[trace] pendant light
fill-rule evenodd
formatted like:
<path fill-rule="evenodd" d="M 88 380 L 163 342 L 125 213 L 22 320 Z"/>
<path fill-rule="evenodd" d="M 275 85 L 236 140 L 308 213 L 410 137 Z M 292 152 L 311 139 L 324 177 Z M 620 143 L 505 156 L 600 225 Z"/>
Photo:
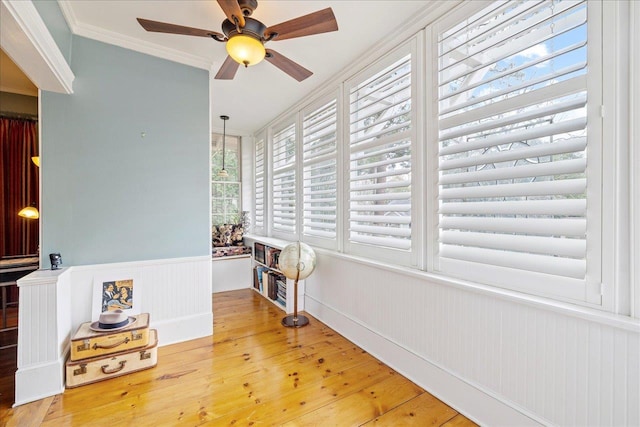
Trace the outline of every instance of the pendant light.
<path fill-rule="evenodd" d="M 226 122 L 229 118 L 229 116 L 223 115 L 219 118 L 223 120 L 223 136 L 222 159 L 222 169 L 218 172 L 217 176 L 220 178 L 227 178 L 229 175 L 225 168 L 225 162 L 226 140 Z"/>

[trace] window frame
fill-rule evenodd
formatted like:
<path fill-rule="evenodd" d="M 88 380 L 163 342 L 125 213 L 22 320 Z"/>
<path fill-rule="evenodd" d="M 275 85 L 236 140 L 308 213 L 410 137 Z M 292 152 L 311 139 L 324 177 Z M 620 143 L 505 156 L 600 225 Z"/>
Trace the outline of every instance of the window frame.
<path fill-rule="evenodd" d="M 288 240 L 298 240 L 301 214 L 299 210 L 300 203 L 299 196 L 301 188 L 299 176 L 300 154 L 300 150 L 298 145 L 300 140 L 300 128 L 298 114 L 294 114 L 279 121 L 269 128 L 268 148 L 269 147 L 267 156 L 269 160 L 267 170 L 269 171 L 267 179 L 268 185 L 269 202 L 268 206 L 269 216 L 269 235 L 278 238 Z M 274 212 L 276 205 L 274 200 L 275 196 L 275 181 L 276 177 L 275 170 L 277 165 L 273 157 L 277 154 L 274 151 L 274 136 L 291 126 L 294 128 L 293 133 L 295 140 L 294 146 L 295 152 L 293 158 L 293 164 L 282 168 L 288 170 L 292 171 L 294 180 L 294 194 L 293 199 L 294 211 L 294 223 L 293 230 L 290 231 L 279 229 L 275 226 L 275 222 L 278 217 Z"/>
<path fill-rule="evenodd" d="M 210 147 L 211 145 L 211 187 L 210 191 L 211 197 L 211 210 L 210 214 L 211 220 L 211 225 L 219 225 L 240 222 L 243 207 L 242 198 L 243 193 L 242 178 L 242 137 L 234 135 L 226 135 L 227 140 L 226 141 L 228 144 L 228 138 L 233 138 L 237 140 L 236 146 L 237 146 L 236 154 L 237 158 L 237 181 L 230 181 L 228 178 L 224 179 L 216 179 L 218 170 L 213 170 L 214 145 L 214 138 L 219 137 L 222 139 L 223 133 L 213 132 L 211 138 Z M 213 218 L 214 214 L 213 203 L 218 198 L 213 196 L 213 187 L 217 184 L 222 184 L 225 188 L 230 185 L 238 185 L 238 194 L 237 198 L 238 210 L 237 214 L 232 214 L 238 216 L 238 221 L 234 222 L 229 220 L 230 215 L 226 212 L 222 214 L 225 219 L 225 221 L 221 224 L 214 222 Z M 229 153 L 228 145 L 225 145 L 225 151 Z M 223 200 L 237 199 L 233 198 L 223 197 Z"/>
<path fill-rule="evenodd" d="M 563 298 L 548 294 L 541 295 L 516 289 L 456 278 L 436 271 L 433 256 L 437 249 L 437 213 L 438 196 L 437 167 L 438 139 L 437 108 L 434 104 L 434 90 L 431 86 L 437 75 L 437 51 L 433 50 L 435 28 L 438 23 L 455 15 L 464 19 L 463 13 L 471 14 L 489 5 L 492 1 L 480 1 L 434 5 L 409 27 L 390 38 L 377 49 L 359 58 L 348 68 L 265 126 L 260 132 L 266 132 L 268 149 L 271 141 L 271 128 L 283 117 L 295 116 L 299 127 L 301 112 L 332 91 L 339 91 L 338 104 L 343 106 L 339 121 L 339 175 L 338 182 L 337 253 L 381 268 L 400 269 L 408 266 L 376 251 L 367 253 L 353 251 L 348 242 L 348 170 L 349 156 L 344 146 L 349 137 L 347 104 L 349 99 L 346 82 L 370 68 L 410 40 L 423 44 L 412 59 L 418 68 L 415 81 L 418 94 L 415 100 L 417 156 L 411 170 L 421 168 L 419 173 L 414 172 L 412 179 L 412 211 L 416 219 L 411 225 L 418 239 L 411 267 L 423 272 L 424 276 L 445 284 L 507 295 L 527 301 L 535 301 L 550 305 L 562 302 L 624 314 L 640 311 L 630 298 L 638 294 L 637 270 L 627 264 L 638 257 L 638 234 L 637 216 L 629 218 L 629 210 L 637 205 L 630 197 L 629 191 L 637 186 L 626 182 L 639 173 L 628 164 L 628 154 L 639 145 L 632 137 L 631 147 L 627 147 L 631 118 L 638 116 L 629 99 L 626 83 L 640 84 L 632 72 L 638 59 L 624 57 L 636 44 L 627 40 L 630 34 L 629 24 L 637 23 L 640 18 L 629 18 L 629 14 L 640 15 L 635 5 L 617 4 L 612 7 L 610 3 L 603 6 L 601 19 L 589 18 L 589 32 L 597 32 L 603 46 L 615 45 L 617 49 L 601 49 L 599 64 L 607 64 L 599 78 L 605 94 L 601 109 L 590 108 L 590 114 L 603 115 L 602 134 L 607 143 L 600 158 L 594 160 L 594 155 L 590 153 L 590 167 L 597 170 L 588 172 L 591 181 L 597 173 L 601 178 L 602 198 L 600 206 L 588 206 L 590 219 L 593 211 L 602 225 L 601 234 L 588 237 L 598 256 L 602 271 L 600 280 L 594 280 L 588 285 L 596 298 L 588 301 Z M 289 240 L 305 238 L 299 230 L 297 234 L 284 237 Z M 271 172 L 268 168 L 265 185 L 271 186 Z M 298 177 L 302 176 L 302 166 L 297 166 Z M 270 189 L 265 200 L 269 204 L 271 195 Z M 616 28 L 605 34 L 602 28 Z M 268 228 L 263 235 L 274 236 Z M 266 217 L 271 213 L 270 205 L 265 212 Z M 633 248 L 632 258 L 625 258 Z M 634 283 L 629 284 L 629 278 L 635 278 Z M 634 231 L 635 239 L 628 237 Z M 417 176 L 420 182 L 414 185 Z"/>
<path fill-rule="evenodd" d="M 339 207 L 341 204 L 340 200 L 341 194 L 340 190 L 341 174 L 340 166 L 341 142 L 342 138 L 340 133 L 341 127 L 342 106 L 340 100 L 340 92 L 334 91 L 329 94 L 322 97 L 301 110 L 300 119 L 301 144 L 299 176 L 301 176 L 301 190 L 299 193 L 301 197 L 301 204 L 300 239 L 305 242 L 311 245 L 331 250 L 337 250 L 340 236 L 341 212 Z M 335 165 L 336 182 L 335 187 L 336 194 L 335 203 L 336 211 L 335 209 L 334 237 L 324 237 L 305 233 L 305 211 L 304 207 L 305 199 L 304 189 L 305 177 L 304 138 L 304 125 L 306 116 L 315 113 L 315 111 L 335 100 L 336 111 L 335 116 L 336 133 L 335 131 L 336 146 L 333 158 Z"/>
<path fill-rule="evenodd" d="M 416 110 L 416 105 L 419 105 L 417 81 L 421 79 L 422 73 L 417 56 L 419 41 L 419 35 L 414 35 L 408 40 L 402 43 L 344 82 L 342 97 L 344 108 L 342 114 L 343 121 L 342 159 L 344 174 L 342 189 L 344 193 L 343 212 L 342 241 L 345 252 L 349 254 L 409 267 L 416 267 L 420 265 L 418 255 L 422 252 L 416 248 L 421 247 L 420 225 L 415 232 L 412 227 L 419 222 L 417 206 L 412 203 L 410 212 L 411 218 L 411 226 L 410 249 L 406 250 L 383 247 L 351 241 L 349 229 L 350 225 L 350 161 L 350 148 L 351 144 L 350 135 L 350 120 L 351 89 L 366 81 L 378 73 L 406 56 L 410 54 L 411 72 L 411 129 L 407 132 L 411 140 L 410 144 L 411 150 L 411 200 L 417 200 L 420 168 L 416 155 L 419 151 L 417 139 L 422 122 Z M 418 173 L 414 168 L 414 164 L 418 164 Z"/>
<path fill-rule="evenodd" d="M 585 175 L 588 179 L 586 192 L 588 203 L 586 216 L 587 230 L 587 271 L 584 281 L 569 294 L 558 293 L 554 288 L 567 281 L 557 279 L 553 276 L 543 283 L 532 278 L 527 282 L 517 277 L 515 271 L 487 264 L 478 264 L 473 273 L 453 274 L 439 269 L 438 245 L 438 191 L 438 163 L 434 160 L 430 162 L 430 173 L 426 174 L 427 186 L 435 191 L 434 197 L 430 197 L 429 217 L 430 226 L 428 240 L 431 250 L 427 255 L 428 270 L 438 275 L 480 283 L 487 286 L 497 287 L 574 303 L 598 306 L 602 304 L 601 286 L 602 280 L 602 257 L 600 252 L 602 247 L 603 218 L 599 211 L 603 200 L 597 189 L 602 188 L 602 164 L 603 160 L 601 149 L 604 138 L 599 105 L 603 105 L 602 94 L 605 90 L 600 69 L 600 45 L 603 35 L 601 30 L 602 12 L 600 2 L 587 2 L 587 62 L 592 65 L 587 74 L 587 91 L 589 100 L 587 116 L 588 148 L 589 152 Z M 438 124 L 438 34 L 457 25 L 481 10 L 492 2 L 468 2 L 435 21 L 429 28 L 429 43 L 427 48 L 431 61 L 430 78 L 426 85 L 427 99 L 431 99 L 429 121 Z M 429 150 L 428 157 L 437 159 L 439 155 L 439 143 L 438 126 L 432 126 L 427 130 Z"/>
<path fill-rule="evenodd" d="M 268 228 L 269 208 L 269 202 L 267 183 L 268 168 L 267 141 L 267 131 L 262 131 L 254 137 L 253 156 L 253 172 L 252 176 L 254 185 L 253 190 L 251 220 L 251 229 L 253 233 L 260 234 L 266 234 Z M 258 174 L 258 144 L 262 144 L 262 173 Z M 262 214 L 259 218 L 257 208 L 259 198 L 262 198 Z M 258 196 L 257 189 L 262 187 L 262 193 Z"/>

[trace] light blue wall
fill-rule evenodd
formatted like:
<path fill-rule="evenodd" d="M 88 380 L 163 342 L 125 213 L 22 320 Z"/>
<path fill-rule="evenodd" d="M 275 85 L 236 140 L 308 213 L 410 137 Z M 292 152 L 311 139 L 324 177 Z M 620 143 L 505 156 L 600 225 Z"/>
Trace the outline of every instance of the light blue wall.
<path fill-rule="evenodd" d="M 69 63 L 71 59 L 72 39 L 72 35 L 57 2 L 52 0 L 33 0 L 33 3 L 38 13 L 42 19 L 65 59 Z"/>
<path fill-rule="evenodd" d="M 207 255 L 210 251 L 209 232 L 209 85 L 208 72 L 77 36 L 72 37 L 73 56 L 70 65 L 76 77 L 72 96 L 43 91 L 41 99 L 42 158 L 41 259 L 43 267 L 49 266 L 48 253 L 60 251 L 65 266 Z"/>

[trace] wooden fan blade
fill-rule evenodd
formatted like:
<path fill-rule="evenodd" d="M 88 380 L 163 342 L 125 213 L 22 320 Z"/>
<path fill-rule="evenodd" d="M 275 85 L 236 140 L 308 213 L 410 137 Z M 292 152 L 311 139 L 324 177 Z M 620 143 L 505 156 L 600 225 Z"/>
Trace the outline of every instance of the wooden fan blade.
<path fill-rule="evenodd" d="M 265 31 L 265 38 L 274 33 L 278 34 L 274 40 L 282 40 L 306 36 L 328 32 L 337 31 L 338 27 L 334 14 L 331 8 L 327 8 L 316 12 L 293 19 L 267 28 Z"/>
<path fill-rule="evenodd" d="M 229 56 L 228 55 L 226 59 L 223 63 L 215 77 L 215 79 L 228 80 L 232 80 L 234 77 L 238 69 L 240 64 L 238 63 Z"/>
<path fill-rule="evenodd" d="M 238 24 L 241 28 L 245 26 L 245 21 L 244 16 L 241 10 L 237 0 L 217 0 L 221 8 L 230 22 L 235 23 L 234 17 L 238 20 Z"/>
<path fill-rule="evenodd" d="M 140 18 L 136 19 L 144 29 L 151 32 L 156 32 L 205 37 L 213 37 L 215 36 L 221 39 L 225 39 L 225 35 L 214 31 L 195 28 L 183 26 Z"/>
<path fill-rule="evenodd" d="M 276 52 L 270 49 L 266 49 L 266 60 L 280 69 L 298 81 L 302 81 L 311 76 L 313 73 L 295 62 Z"/>

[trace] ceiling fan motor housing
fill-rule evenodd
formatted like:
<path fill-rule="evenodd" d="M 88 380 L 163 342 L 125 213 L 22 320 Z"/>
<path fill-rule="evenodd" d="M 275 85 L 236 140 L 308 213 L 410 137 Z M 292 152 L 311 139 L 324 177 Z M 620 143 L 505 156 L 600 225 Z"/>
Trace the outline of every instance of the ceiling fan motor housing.
<path fill-rule="evenodd" d="M 245 26 L 241 28 L 239 33 L 237 26 L 226 18 L 222 24 L 222 30 L 225 35 L 229 38 L 235 35 L 240 33 L 248 35 L 254 37 L 259 40 L 263 42 L 263 36 L 265 31 L 267 27 L 261 22 L 255 19 L 246 17 L 245 20 Z"/>
<path fill-rule="evenodd" d="M 258 6 L 257 0 L 238 0 L 238 3 L 240 8 L 242 12 L 245 17 L 251 16 L 253 12 Z"/>

